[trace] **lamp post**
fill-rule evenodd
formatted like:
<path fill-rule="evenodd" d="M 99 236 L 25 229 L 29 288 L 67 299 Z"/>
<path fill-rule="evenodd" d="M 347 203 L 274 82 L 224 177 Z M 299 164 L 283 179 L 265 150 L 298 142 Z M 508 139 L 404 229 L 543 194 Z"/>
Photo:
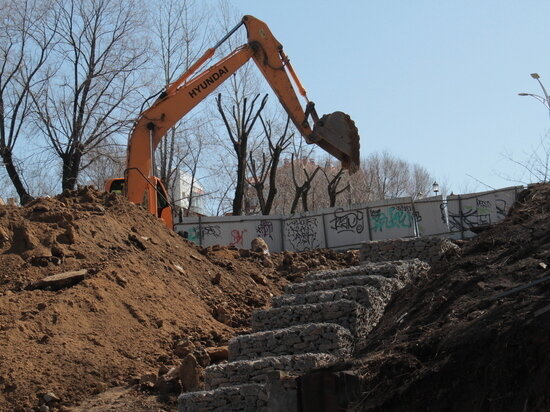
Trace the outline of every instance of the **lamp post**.
<path fill-rule="evenodd" d="M 543 104 L 549 111 L 549 116 L 550 114 L 550 97 L 547 92 L 544 86 L 540 80 L 540 77 L 538 73 L 532 73 L 531 76 L 534 79 L 538 82 L 543 92 L 544 96 L 545 97 L 542 96 L 530 93 L 518 93 L 519 96 L 530 96 L 534 98 Z"/>
<path fill-rule="evenodd" d="M 435 180 L 432 186 L 432 189 L 435 194 L 435 196 L 437 196 L 439 191 L 440 191 L 440 189 L 439 185 Z"/>

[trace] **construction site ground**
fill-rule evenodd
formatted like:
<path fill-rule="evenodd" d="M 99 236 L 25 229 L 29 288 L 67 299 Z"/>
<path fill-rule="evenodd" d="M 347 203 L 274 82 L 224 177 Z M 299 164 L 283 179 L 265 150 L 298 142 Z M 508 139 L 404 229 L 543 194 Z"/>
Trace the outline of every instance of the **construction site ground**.
<path fill-rule="evenodd" d="M 213 362 L 231 337 L 249 332 L 249 316 L 255 309 L 268 307 L 272 295 L 281 294 L 283 286 L 310 271 L 358 264 L 358 251 L 339 253 L 327 250 L 265 255 L 260 252 L 224 247 L 200 248 L 165 228 L 158 219 L 120 197 L 85 188 L 53 198 L 41 198 L 24 207 L 0 206 L 0 411 L 62 410 L 67 411 L 152 411 L 175 410 L 180 386 L 152 384 L 146 376 L 161 376 L 180 364 L 185 355 L 192 352 L 203 365 Z M 378 326 L 362 344 L 359 354 L 352 362 L 340 365 L 332 372 L 348 371 L 356 377 L 358 391 L 349 399 L 348 406 L 359 410 L 380 411 L 444 410 L 469 411 L 531 411 L 550 410 L 550 309 L 550 282 L 541 282 L 516 292 L 507 293 L 550 275 L 550 185 L 540 185 L 523 192 L 506 220 L 486 230 L 473 240 L 460 242 L 461 250 L 433 268 L 429 277 L 400 291 L 392 300 Z M 39 282 L 45 277 L 73 271 L 65 284 Z"/>

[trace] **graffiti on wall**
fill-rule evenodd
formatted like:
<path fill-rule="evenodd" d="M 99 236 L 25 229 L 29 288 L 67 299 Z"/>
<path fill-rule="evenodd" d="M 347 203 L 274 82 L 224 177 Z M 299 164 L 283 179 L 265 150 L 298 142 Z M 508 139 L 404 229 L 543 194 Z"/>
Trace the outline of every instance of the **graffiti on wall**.
<path fill-rule="evenodd" d="M 289 220 L 285 222 L 285 235 L 295 251 L 302 251 L 320 248 L 320 241 L 317 236 L 318 230 L 318 222 L 316 218 L 310 217 L 306 217 L 302 218 L 298 218 Z"/>
<path fill-rule="evenodd" d="M 448 211 L 449 223 L 449 227 L 451 231 L 460 231 L 467 230 L 479 226 L 489 225 L 496 222 L 493 221 L 492 216 L 496 217 L 496 221 L 504 219 L 507 213 L 507 202 L 503 199 L 495 199 L 494 201 L 475 198 L 475 205 L 462 205 L 462 213 L 459 211 Z"/>
<path fill-rule="evenodd" d="M 495 202 L 495 206 L 497 218 L 499 220 L 501 220 L 505 218 L 507 214 L 507 204 L 505 200 L 503 199 L 496 199 Z"/>
<path fill-rule="evenodd" d="M 232 240 L 230 243 L 230 246 L 243 246 L 244 236 L 245 231 L 246 233 L 246 229 L 233 229 L 235 230 L 231 230 L 231 234 Z"/>
<path fill-rule="evenodd" d="M 256 228 L 256 232 L 260 237 L 265 238 L 273 239 L 272 235 L 274 228 L 273 223 L 274 222 L 265 220 L 266 221 L 261 221 Z"/>
<path fill-rule="evenodd" d="M 364 216 L 362 210 L 355 210 L 344 212 L 344 209 L 336 209 L 333 215 L 334 217 L 330 222 L 330 227 L 338 233 L 347 232 L 354 232 L 359 234 L 363 232 L 364 228 Z"/>
<path fill-rule="evenodd" d="M 216 238 L 220 238 L 221 234 L 221 229 L 219 225 L 203 225 L 191 227 L 187 233 L 188 240 L 198 243 L 200 242 L 200 239 L 206 239 L 210 237 Z"/>
<path fill-rule="evenodd" d="M 381 232 L 386 229 L 401 228 L 409 228 L 413 227 L 415 218 L 420 222 L 421 218 L 419 214 L 414 212 L 411 205 L 398 205 L 394 206 L 388 207 L 386 212 L 382 211 L 382 209 L 370 209 L 369 213 L 371 224 L 371 230 L 374 232 Z"/>

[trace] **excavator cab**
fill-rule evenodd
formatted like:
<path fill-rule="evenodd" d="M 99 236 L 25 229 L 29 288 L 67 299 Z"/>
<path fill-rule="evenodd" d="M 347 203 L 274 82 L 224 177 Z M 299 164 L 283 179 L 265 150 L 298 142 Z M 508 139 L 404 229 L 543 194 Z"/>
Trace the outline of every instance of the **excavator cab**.
<path fill-rule="evenodd" d="M 147 205 L 150 212 L 154 214 L 163 221 L 168 228 L 173 228 L 173 221 L 172 210 L 166 188 L 160 179 L 152 175 L 149 180 L 153 180 L 147 186 L 147 190 L 142 205 Z M 105 191 L 111 193 L 123 194 L 124 192 L 126 179 L 122 178 L 115 178 L 106 180 Z"/>

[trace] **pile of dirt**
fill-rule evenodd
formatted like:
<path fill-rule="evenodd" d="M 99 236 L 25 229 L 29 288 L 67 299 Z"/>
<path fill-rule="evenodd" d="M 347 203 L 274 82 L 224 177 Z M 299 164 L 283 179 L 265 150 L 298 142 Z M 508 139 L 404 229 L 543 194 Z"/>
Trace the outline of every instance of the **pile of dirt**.
<path fill-rule="evenodd" d="M 361 354 L 351 369 L 360 382 L 354 406 L 358 411 L 550 411 L 550 185 L 536 185 L 522 192 L 516 204 L 504 221 L 483 232 L 476 238 L 463 244 L 460 255 L 445 266 L 435 267 L 429 279 L 401 291 L 393 300 L 380 324 L 365 343 Z"/>
<path fill-rule="evenodd" d="M 168 404 L 149 401 L 156 408 L 173 408 L 173 401 L 181 389 L 178 382 L 165 390 L 147 380 L 148 372 L 154 379 L 180 364 L 183 357 L 192 353 L 202 366 L 214 361 L 212 348 L 223 347 L 233 335 L 248 332 L 250 314 L 255 309 L 265 307 L 273 295 L 280 294 L 283 286 L 291 279 L 313 269 L 342 267 L 357 262 L 357 252 L 339 253 L 328 251 L 274 254 L 266 258 L 265 254 L 222 247 L 200 248 L 170 231 L 155 217 L 118 196 L 84 188 L 52 198 L 40 198 L 24 207 L 0 206 L 0 373 L 0 410 L 37 410 L 45 402 L 51 410 L 67 410 L 92 395 L 114 388 L 118 396 L 133 398 L 144 396 L 142 391 L 164 392 Z M 40 281 L 46 277 L 65 273 L 72 282 L 62 284 Z M 147 410 L 147 402 L 143 399 L 139 403 Z M 93 410 L 85 405 L 82 410 Z"/>

